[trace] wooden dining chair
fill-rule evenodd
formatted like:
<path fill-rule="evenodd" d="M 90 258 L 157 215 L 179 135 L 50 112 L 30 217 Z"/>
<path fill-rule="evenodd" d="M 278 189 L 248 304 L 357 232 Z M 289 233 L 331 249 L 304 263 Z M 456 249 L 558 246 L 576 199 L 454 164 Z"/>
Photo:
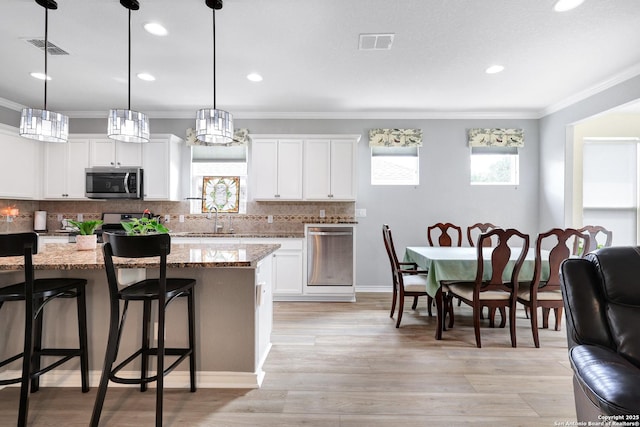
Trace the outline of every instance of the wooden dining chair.
<path fill-rule="evenodd" d="M 475 243 L 478 239 L 480 234 L 484 233 L 499 227 L 491 223 L 476 223 L 467 227 L 466 232 L 468 241 L 470 246 L 473 247 L 475 246 Z M 492 244 L 491 240 L 486 240 L 484 244 L 489 248 Z"/>
<path fill-rule="evenodd" d="M 582 233 L 588 233 L 590 238 L 590 242 L 587 248 L 580 246 L 580 242 L 577 238 L 574 244 L 572 254 L 578 256 L 582 256 L 600 247 L 610 247 L 612 244 L 612 231 L 606 229 L 605 227 L 596 225 L 588 225 L 576 230 Z"/>
<path fill-rule="evenodd" d="M 523 305 L 530 313 L 531 328 L 535 347 L 539 349 L 539 342 L 537 316 L 537 309 L 542 308 L 543 328 L 548 328 L 549 313 L 553 308 L 555 317 L 555 330 L 559 331 L 561 327 L 563 300 L 560 288 L 560 264 L 571 255 L 570 245 L 573 239 L 574 247 L 577 240 L 584 247 L 589 247 L 590 239 L 589 234 L 583 234 L 578 230 L 570 228 L 565 229 L 556 228 L 539 234 L 536 240 L 534 272 L 533 279 L 528 286 L 523 286 L 518 290 L 517 301 Z M 546 280 L 542 280 L 543 248 L 548 247 L 555 241 L 555 245 L 551 247 L 548 258 L 549 268 L 549 276 Z"/>
<path fill-rule="evenodd" d="M 410 262 L 399 262 L 393 242 L 391 231 L 388 225 L 384 223 L 382 230 L 384 243 L 390 262 L 392 274 L 393 289 L 392 304 L 390 316 L 392 319 L 394 314 L 396 303 L 398 304 L 398 315 L 395 328 L 399 328 L 403 314 L 404 302 L 405 297 L 413 297 L 412 309 L 416 309 L 419 296 L 427 296 L 428 312 L 429 316 L 432 316 L 432 310 L 433 298 L 426 293 L 426 270 L 418 270 L 417 264 Z"/>
<path fill-rule="evenodd" d="M 460 247 L 462 242 L 462 231 L 460 227 L 451 223 L 437 223 L 427 228 L 427 238 L 430 246 L 439 246 L 443 247 L 454 246 Z M 437 244 L 434 243 L 437 237 Z"/>
<path fill-rule="evenodd" d="M 452 298 L 456 297 L 472 307 L 474 329 L 477 347 L 481 348 L 480 323 L 480 312 L 483 306 L 496 309 L 502 307 L 508 309 L 510 334 L 512 347 L 516 347 L 516 305 L 518 289 L 518 275 L 525 260 L 529 245 L 529 236 L 514 229 L 495 229 L 481 235 L 478 240 L 477 253 L 477 268 L 475 281 L 466 282 L 449 282 L 446 303 L 451 311 Z M 493 238 L 497 238 L 497 245 L 491 249 L 489 259 L 491 267 L 491 275 L 489 279 L 484 279 L 484 241 Z M 510 275 L 510 280 L 504 281 L 502 277 L 509 266 L 512 250 L 517 251 L 518 256 Z M 451 318 L 450 326 L 454 325 Z"/>

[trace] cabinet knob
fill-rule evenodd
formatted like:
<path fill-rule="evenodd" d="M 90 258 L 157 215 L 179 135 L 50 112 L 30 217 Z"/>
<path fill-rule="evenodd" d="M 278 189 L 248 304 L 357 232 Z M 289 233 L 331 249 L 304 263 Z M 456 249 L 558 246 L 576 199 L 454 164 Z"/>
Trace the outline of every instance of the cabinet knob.
<path fill-rule="evenodd" d="M 114 165 L 114 162 L 110 162 L 111 165 Z"/>
<path fill-rule="evenodd" d="M 274 195 L 274 197 L 279 198 L 280 196 L 281 195 L 278 194 Z"/>

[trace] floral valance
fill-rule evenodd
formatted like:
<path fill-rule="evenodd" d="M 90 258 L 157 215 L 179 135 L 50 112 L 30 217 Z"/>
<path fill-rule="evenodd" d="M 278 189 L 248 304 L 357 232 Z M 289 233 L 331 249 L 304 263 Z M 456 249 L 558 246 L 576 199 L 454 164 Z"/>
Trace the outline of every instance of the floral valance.
<path fill-rule="evenodd" d="M 473 128 L 468 130 L 468 144 L 472 147 L 489 147 L 493 146 L 498 147 L 524 147 L 524 133 L 523 129 L 484 128 Z"/>
<path fill-rule="evenodd" d="M 235 129 L 234 132 L 233 141 L 227 144 L 215 144 L 221 146 L 239 146 L 248 145 L 250 138 L 248 129 Z M 191 127 L 186 130 L 186 145 L 203 145 L 201 146 L 213 145 L 197 139 L 194 131 Z"/>
<path fill-rule="evenodd" d="M 422 129 L 371 129 L 369 132 L 369 146 L 390 147 L 418 147 L 422 146 Z"/>

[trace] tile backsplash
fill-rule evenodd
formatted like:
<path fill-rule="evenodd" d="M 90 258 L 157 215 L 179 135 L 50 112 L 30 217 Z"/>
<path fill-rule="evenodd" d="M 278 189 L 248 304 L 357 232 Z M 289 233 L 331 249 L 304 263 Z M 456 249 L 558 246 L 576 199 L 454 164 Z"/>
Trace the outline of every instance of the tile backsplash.
<path fill-rule="evenodd" d="M 82 214 L 83 219 L 101 219 L 103 212 L 120 212 L 124 213 L 141 212 L 148 209 L 156 215 L 160 215 L 162 221 L 169 215 L 168 227 L 175 232 L 206 232 L 213 231 L 213 216 L 210 220 L 206 214 L 189 214 L 189 202 L 160 202 L 129 200 L 105 201 L 46 201 L 0 200 L 0 233 L 29 231 L 33 230 L 35 211 L 42 210 L 47 212 L 47 231 L 61 230 L 62 223 L 58 218 L 77 219 L 78 214 Z M 230 227 L 237 233 L 303 233 L 305 223 L 322 222 L 349 222 L 355 220 L 355 202 L 247 202 L 247 214 L 237 214 L 219 213 L 218 224 L 223 226 L 222 232 L 229 232 Z M 7 208 L 19 209 L 17 216 L 8 218 L 1 212 L 6 212 Z M 325 217 L 320 216 L 320 210 L 324 211 Z M 182 215 L 184 222 L 179 222 Z M 271 215 L 273 222 L 268 221 Z"/>

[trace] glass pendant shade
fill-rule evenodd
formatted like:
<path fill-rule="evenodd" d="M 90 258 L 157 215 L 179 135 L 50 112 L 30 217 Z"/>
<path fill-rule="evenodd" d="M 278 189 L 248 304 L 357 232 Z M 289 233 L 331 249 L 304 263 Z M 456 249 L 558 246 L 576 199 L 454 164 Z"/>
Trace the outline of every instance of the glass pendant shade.
<path fill-rule="evenodd" d="M 108 117 L 108 126 L 107 133 L 109 138 L 120 141 L 127 142 L 141 143 L 148 142 L 150 136 L 148 116 L 144 113 L 131 110 L 119 109 L 110 109 Z"/>
<path fill-rule="evenodd" d="M 48 142 L 58 142 L 62 143 L 67 142 L 68 138 L 69 120 L 68 116 L 47 110 L 30 108 L 24 108 L 21 113 L 20 128 L 19 134 L 23 137 Z"/>
<path fill-rule="evenodd" d="M 232 114 L 226 111 L 213 108 L 215 109 L 202 109 L 197 111 L 196 120 L 196 138 L 208 144 L 227 144 L 232 142 L 234 131 Z"/>

